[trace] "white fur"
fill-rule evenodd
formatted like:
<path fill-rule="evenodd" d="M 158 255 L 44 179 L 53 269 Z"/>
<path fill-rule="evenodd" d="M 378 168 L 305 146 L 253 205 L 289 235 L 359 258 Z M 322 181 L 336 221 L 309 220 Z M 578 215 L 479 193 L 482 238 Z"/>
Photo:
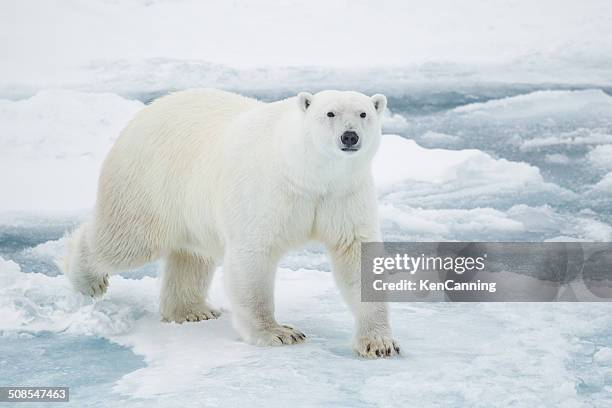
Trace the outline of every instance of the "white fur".
<path fill-rule="evenodd" d="M 289 344 L 301 342 L 305 336 L 297 330 L 277 323 L 274 316 L 273 287 L 276 265 L 284 253 L 311 240 L 323 241 L 330 253 L 336 281 L 356 319 L 355 350 L 365 357 L 385 356 L 400 352 L 391 337 L 385 304 L 360 302 L 360 242 L 380 240 L 375 191 L 369 166 L 381 137 L 380 119 L 387 99 L 379 94 L 371 98 L 356 92 L 325 91 L 312 95 L 308 93 L 273 103 L 265 103 L 220 90 L 204 89 L 179 92 L 159 99 L 138 113 L 124 130 L 104 162 L 100 177 L 94 221 L 83 225 L 73 234 L 65 272 L 79 291 L 96 297 L 106 292 L 109 274 L 161 258 L 166 261 L 161 292 L 160 312 L 164 320 L 181 322 L 215 318 L 219 313 L 206 303 L 207 289 L 216 265 L 223 261 L 226 287 L 231 302 L 234 327 L 246 341 L 257 344 Z M 358 132 L 361 149 L 356 152 L 341 151 L 340 135 L 347 130 Z"/>

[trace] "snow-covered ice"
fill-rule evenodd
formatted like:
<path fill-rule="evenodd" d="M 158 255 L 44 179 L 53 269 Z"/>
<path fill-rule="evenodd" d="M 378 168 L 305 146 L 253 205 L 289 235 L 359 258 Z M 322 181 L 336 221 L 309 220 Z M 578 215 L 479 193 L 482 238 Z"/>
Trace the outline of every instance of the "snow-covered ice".
<path fill-rule="evenodd" d="M 602 145 L 599 145 L 592 149 L 587 155 L 587 159 L 596 166 L 604 169 L 612 171 L 612 161 L 609 159 L 612 158 L 612 144 L 606 144 Z"/>
<path fill-rule="evenodd" d="M 142 102 L 127 100 L 113 94 L 89 94 L 66 90 L 58 91 L 41 91 L 29 99 L 16 101 L 0 100 L 0 120 L 2 136 L 0 140 L 0 185 L 3 191 L 0 210 L 15 210 L 30 211 L 34 210 L 61 211 L 91 208 L 95 199 L 96 183 L 92 182 L 107 151 L 129 119 L 143 106 Z"/>
<path fill-rule="evenodd" d="M 146 406 L 154 401 L 157 406 L 233 406 L 248 402 L 254 405 L 284 406 L 292 402 L 301 406 L 398 406 L 419 397 L 420 406 L 556 406 L 579 407 L 612 402 L 609 380 L 598 381 L 594 373 L 609 379 L 610 352 L 601 343 L 610 345 L 611 304 L 571 304 L 394 304 L 392 321 L 404 350 L 403 358 L 383 361 L 365 361 L 354 358 L 348 347 L 351 332 L 350 315 L 342 303 L 329 273 L 312 270 L 279 270 L 277 303 L 279 320 L 297 325 L 309 335 L 308 343 L 294 347 L 262 348 L 241 343 L 231 327 L 227 314 L 215 321 L 181 325 L 160 323 L 157 311 L 157 279 L 148 277 L 136 280 L 116 276 L 111 278 L 111 289 L 104 300 L 93 301 L 74 293 L 64 277 L 22 272 L 16 263 L 0 260 L 0 330 L 8 342 L 15 336 L 44 336 L 51 343 L 55 340 L 44 333 L 73 338 L 93 336 L 130 348 L 143 361 L 115 361 L 114 385 L 101 394 L 83 395 L 76 386 L 74 404 L 102 405 L 113 401 L 132 406 Z M 221 306 L 228 306 L 217 276 L 212 291 L 212 299 Z M 87 370 L 93 358 L 86 354 L 68 370 Z M 39 360 L 51 365 L 56 356 L 43 354 Z M 594 361 L 589 367 L 582 367 L 576 361 L 590 358 Z M 54 381 L 55 376 L 49 373 L 47 381 Z M 116 358 L 113 350 L 106 358 Z M 64 353 L 79 353 L 77 348 Z"/>
<path fill-rule="evenodd" d="M 577 91 L 538 91 L 527 94 L 493 100 L 482 103 L 469 104 L 453 109 L 457 113 L 467 113 L 493 117 L 505 120 L 513 120 L 527 118 L 569 115 L 580 116 L 586 113 L 590 115 L 608 114 L 612 108 L 612 100 L 609 95 L 601 90 L 588 89 Z"/>

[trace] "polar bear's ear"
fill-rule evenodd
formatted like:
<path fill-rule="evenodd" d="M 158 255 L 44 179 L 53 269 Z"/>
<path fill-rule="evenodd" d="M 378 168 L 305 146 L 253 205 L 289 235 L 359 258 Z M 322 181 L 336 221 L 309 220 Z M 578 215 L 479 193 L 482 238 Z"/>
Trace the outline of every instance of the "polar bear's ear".
<path fill-rule="evenodd" d="M 298 106 L 299 106 L 301 110 L 305 112 L 310 106 L 312 102 L 313 96 L 313 95 L 307 92 L 300 92 L 297 96 Z"/>
<path fill-rule="evenodd" d="M 387 99 L 384 95 L 380 94 L 376 94 L 371 97 L 371 99 L 378 114 L 382 114 L 385 110 L 387 105 Z"/>

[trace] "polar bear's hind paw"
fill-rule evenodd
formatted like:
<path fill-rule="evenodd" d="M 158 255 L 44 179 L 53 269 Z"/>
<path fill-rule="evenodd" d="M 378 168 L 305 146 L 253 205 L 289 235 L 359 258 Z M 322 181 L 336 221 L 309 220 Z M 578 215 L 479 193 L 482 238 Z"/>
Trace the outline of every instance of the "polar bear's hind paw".
<path fill-rule="evenodd" d="M 217 319 L 222 314 L 219 310 L 206 305 L 193 305 L 193 306 L 185 308 L 181 310 L 177 310 L 171 313 L 162 313 L 162 321 L 167 322 L 175 322 L 180 324 L 186 322 L 198 322 L 200 321 Z"/>
<path fill-rule="evenodd" d="M 89 275 L 78 276 L 77 279 L 72 279 L 72 283 L 74 288 L 78 291 L 87 296 L 94 298 L 99 298 L 103 296 L 106 292 L 108 288 L 109 284 L 109 276 L 105 274 L 101 276 L 91 274 Z"/>
<path fill-rule="evenodd" d="M 300 331 L 292 327 L 285 325 L 280 325 L 261 331 L 247 339 L 247 342 L 258 345 L 270 345 L 274 346 L 298 344 L 304 342 L 306 338 L 306 335 Z"/>

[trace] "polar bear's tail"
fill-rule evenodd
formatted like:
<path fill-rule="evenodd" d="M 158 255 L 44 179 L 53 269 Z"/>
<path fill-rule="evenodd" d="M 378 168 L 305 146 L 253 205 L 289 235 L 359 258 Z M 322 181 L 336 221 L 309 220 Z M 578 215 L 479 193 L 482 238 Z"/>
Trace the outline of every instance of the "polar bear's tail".
<path fill-rule="evenodd" d="M 66 237 L 66 252 L 59 266 L 70 281 L 75 289 L 83 294 L 95 297 L 103 295 L 106 291 L 108 284 L 108 274 L 104 272 L 102 267 L 97 263 L 94 249 L 89 238 L 92 225 L 91 223 L 84 223 Z"/>

